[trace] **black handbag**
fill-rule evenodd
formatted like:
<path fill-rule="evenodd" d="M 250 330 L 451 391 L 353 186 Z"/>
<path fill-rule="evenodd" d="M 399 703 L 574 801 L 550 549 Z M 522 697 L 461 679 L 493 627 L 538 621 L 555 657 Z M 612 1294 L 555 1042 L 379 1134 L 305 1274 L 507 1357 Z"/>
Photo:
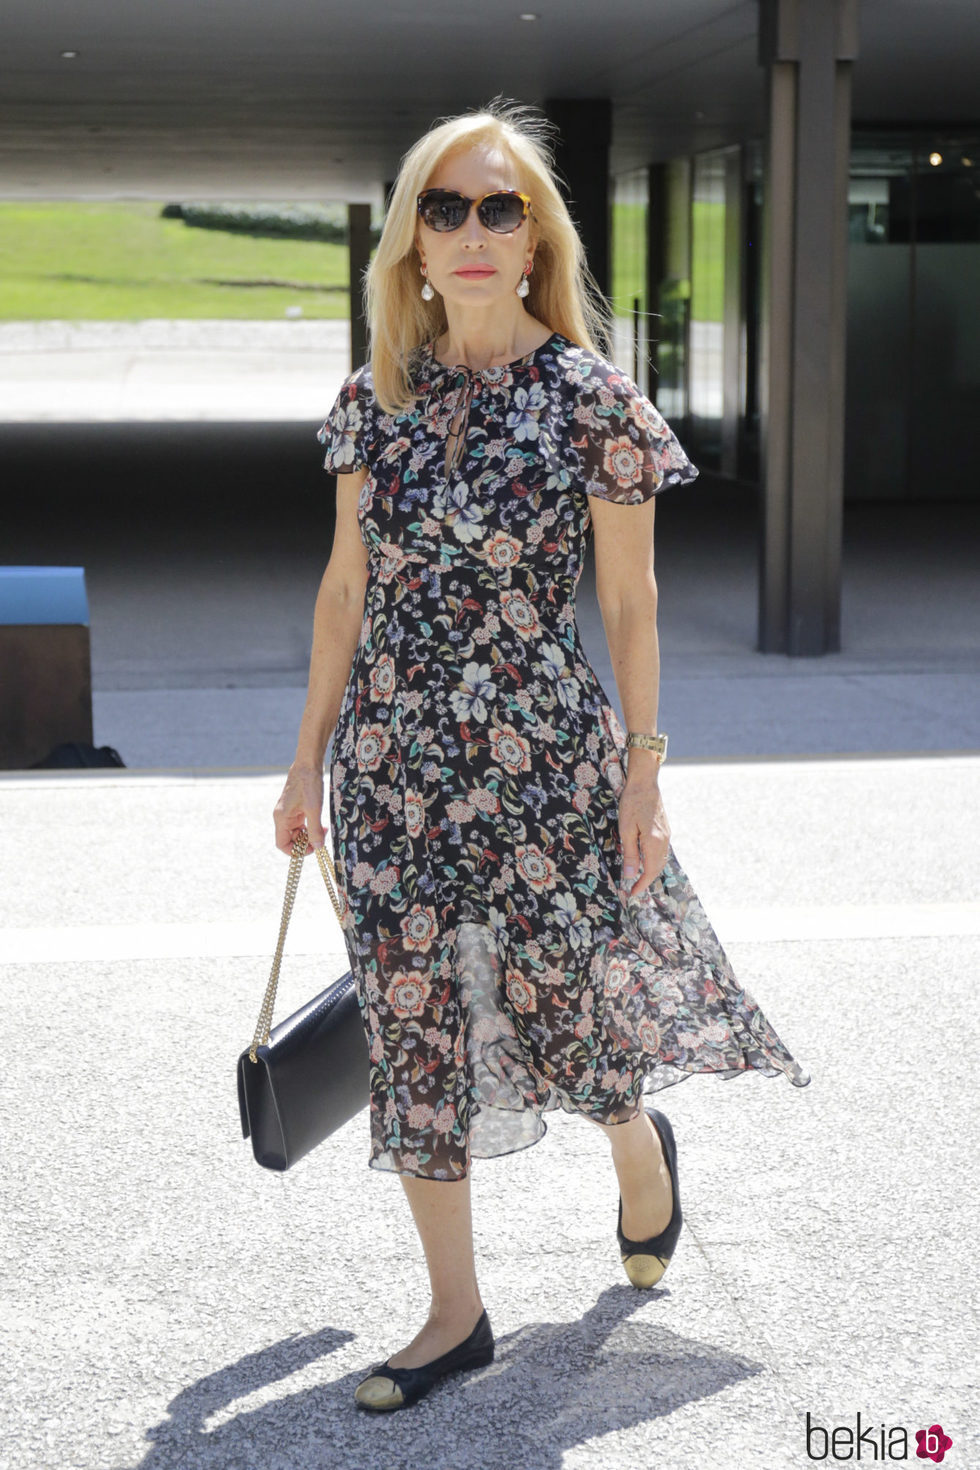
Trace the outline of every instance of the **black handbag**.
<path fill-rule="evenodd" d="M 309 839 L 304 831 L 294 844 L 286 886 L 278 943 L 266 992 L 252 1044 L 239 1055 L 237 1066 L 237 1087 L 243 1138 L 251 1137 L 256 1163 L 271 1170 L 284 1171 L 363 1109 L 369 1102 L 369 1066 L 368 1045 L 351 971 L 270 1030 L 286 933 Z M 337 877 L 325 848 L 315 852 L 333 906 L 339 920 L 342 912 L 333 887 Z"/>

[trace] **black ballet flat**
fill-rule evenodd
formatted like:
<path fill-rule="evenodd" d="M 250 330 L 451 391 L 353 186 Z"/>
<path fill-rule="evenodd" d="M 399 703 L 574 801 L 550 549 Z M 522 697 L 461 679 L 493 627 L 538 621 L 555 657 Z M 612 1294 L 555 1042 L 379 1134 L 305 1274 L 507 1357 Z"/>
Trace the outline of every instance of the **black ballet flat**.
<path fill-rule="evenodd" d="M 659 1281 L 671 1260 L 680 1232 L 683 1218 L 680 1204 L 675 1140 L 671 1125 L 667 1117 L 655 1109 L 647 1107 L 646 1111 L 659 1135 L 672 1184 L 672 1213 L 669 1222 L 661 1233 L 642 1242 L 630 1240 L 622 1232 L 622 1201 L 620 1196 L 617 1236 L 626 1273 L 632 1284 L 639 1289 L 648 1289 Z"/>
<path fill-rule="evenodd" d="M 375 1412 L 385 1412 L 408 1407 L 426 1395 L 438 1381 L 452 1373 L 488 1365 L 494 1358 L 495 1342 L 485 1308 L 473 1330 L 462 1343 L 428 1364 L 413 1368 L 389 1366 L 387 1361 L 372 1369 L 371 1374 L 357 1386 L 354 1397 L 360 1407 Z"/>

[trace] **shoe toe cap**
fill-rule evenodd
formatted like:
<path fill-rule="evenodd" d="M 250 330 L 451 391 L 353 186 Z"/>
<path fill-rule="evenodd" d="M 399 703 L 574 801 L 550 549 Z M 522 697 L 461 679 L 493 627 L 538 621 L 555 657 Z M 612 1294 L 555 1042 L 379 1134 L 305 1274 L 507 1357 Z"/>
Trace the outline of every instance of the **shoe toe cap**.
<path fill-rule="evenodd" d="M 357 1386 L 354 1397 L 358 1404 L 366 1408 L 377 1410 L 397 1409 L 404 1401 L 404 1396 L 401 1388 L 392 1378 L 379 1374 L 368 1377 Z"/>

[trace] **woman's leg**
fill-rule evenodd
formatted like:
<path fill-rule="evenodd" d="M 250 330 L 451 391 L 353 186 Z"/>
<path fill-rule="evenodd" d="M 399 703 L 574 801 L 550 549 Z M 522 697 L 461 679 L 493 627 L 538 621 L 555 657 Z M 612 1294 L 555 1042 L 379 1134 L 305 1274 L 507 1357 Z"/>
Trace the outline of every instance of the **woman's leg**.
<path fill-rule="evenodd" d="M 476 1276 L 473 1246 L 470 1184 L 469 1177 L 453 1182 L 428 1180 L 401 1173 L 401 1179 L 424 1251 L 430 1279 L 431 1302 L 428 1320 L 408 1346 L 390 1356 L 391 1366 L 419 1367 L 442 1355 L 466 1339 L 475 1327 L 483 1308 Z"/>
<path fill-rule="evenodd" d="M 627 1122 L 613 1125 L 599 1124 L 610 1140 L 623 1205 L 622 1222 L 623 1233 L 629 1240 L 644 1241 L 661 1232 L 670 1221 L 673 1203 L 671 1178 L 659 1136 L 645 1112 L 641 1111 Z"/>

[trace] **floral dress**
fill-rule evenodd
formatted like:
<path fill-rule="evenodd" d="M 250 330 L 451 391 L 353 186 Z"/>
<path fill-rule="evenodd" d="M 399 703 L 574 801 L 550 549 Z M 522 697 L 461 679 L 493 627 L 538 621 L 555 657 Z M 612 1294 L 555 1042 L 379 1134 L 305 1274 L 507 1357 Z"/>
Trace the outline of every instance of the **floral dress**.
<path fill-rule="evenodd" d="M 348 376 L 318 437 L 327 447 L 325 468 L 339 475 L 368 467 L 357 510 L 369 571 L 359 640 L 328 753 L 331 843 L 338 874 L 343 927 L 369 1043 L 371 1167 L 442 1180 L 465 1177 L 472 1158 L 508 1153 L 536 1142 L 545 1133 L 544 1113 L 558 1107 L 608 1123 L 630 1119 L 644 1096 L 700 1072 L 730 1079 L 751 1069 L 804 1086 L 810 1081 L 735 975 L 672 848 L 660 877 L 635 897 L 623 888 L 618 806 L 626 775 L 625 732 L 581 645 L 574 600 L 591 529 L 591 496 L 629 507 L 697 475 L 670 429 L 633 381 L 606 360 L 555 332 L 545 344 L 505 366 L 479 370 L 440 364 L 428 344 L 410 360 L 415 400 L 397 417 L 380 411 L 367 365 Z"/>

